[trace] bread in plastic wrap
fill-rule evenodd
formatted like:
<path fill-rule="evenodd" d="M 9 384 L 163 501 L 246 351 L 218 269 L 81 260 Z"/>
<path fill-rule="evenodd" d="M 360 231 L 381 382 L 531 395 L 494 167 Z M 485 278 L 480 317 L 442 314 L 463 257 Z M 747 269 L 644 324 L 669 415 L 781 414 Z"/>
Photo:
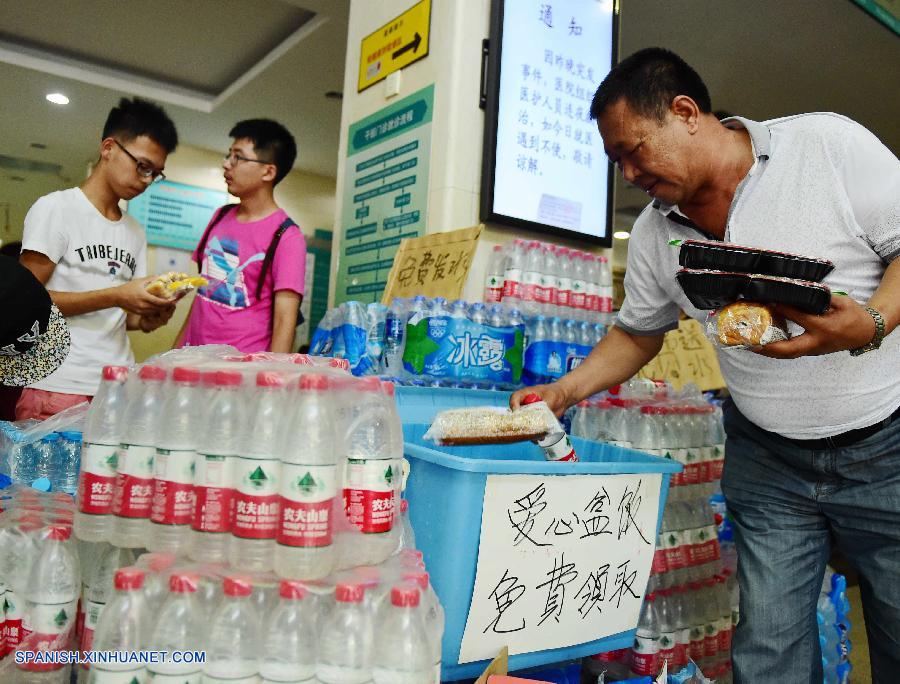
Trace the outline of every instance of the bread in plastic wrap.
<path fill-rule="evenodd" d="M 740 301 L 728 305 L 711 314 L 707 324 L 707 333 L 716 345 L 723 348 L 758 348 L 774 342 L 787 340 L 789 336 L 784 318 L 774 313 L 769 306 L 752 302 Z"/>
<path fill-rule="evenodd" d="M 200 276 L 191 276 L 185 273 L 171 271 L 160 275 L 148 283 L 146 287 L 147 291 L 156 296 L 165 299 L 173 300 L 181 298 L 191 290 L 208 284 L 207 280 Z"/>
<path fill-rule="evenodd" d="M 515 411 L 495 406 L 448 409 L 437 414 L 424 438 L 441 445 L 456 446 L 510 443 L 539 440 L 547 435 L 555 426 L 550 425 L 544 412 L 524 406 Z"/>

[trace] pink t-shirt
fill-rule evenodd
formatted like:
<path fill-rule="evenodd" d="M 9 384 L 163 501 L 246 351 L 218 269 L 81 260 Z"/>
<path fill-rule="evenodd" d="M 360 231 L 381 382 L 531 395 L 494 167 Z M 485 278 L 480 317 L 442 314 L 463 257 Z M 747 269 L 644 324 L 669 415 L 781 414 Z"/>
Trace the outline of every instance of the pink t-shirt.
<path fill-rule="evenodd" d="M 236 210 L 232 209 L 221 219 L 208 236 L 201 266 L 201 273 L 210 283 L 198 290 L 188 322 L 183 345 L 229 344 L 244 352 L 269 350 L 272 334 L 272 313 L 274 292 L 288 289 L 303 295 L 305 278 L 306 244 L 302 231 L 296 225 L 288 228 L 281 238 L 259 299 L 256 294 L 265 255 L 275 233 L 288 215 L 281 209 L 259 221 L 243 223 L 236 220 Z"/>

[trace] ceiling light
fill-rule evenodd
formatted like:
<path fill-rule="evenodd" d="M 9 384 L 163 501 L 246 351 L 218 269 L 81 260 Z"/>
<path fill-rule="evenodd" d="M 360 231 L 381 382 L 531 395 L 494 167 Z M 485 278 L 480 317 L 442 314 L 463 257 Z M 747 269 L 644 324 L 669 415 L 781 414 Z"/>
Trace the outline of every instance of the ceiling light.
<path fill-rule="evenodd" d="M 622 240 L 626 240 L 630 238 L 630 232 L 621 230 L 613 232 L 613 238 Z"/>
<path fill-rule="evenodd" d="M 49 102 L 60 105 L 65 105 L 69 103 L 69 98 L 61 93 L 50 93 L 46 95 L 46 98 Z"/>

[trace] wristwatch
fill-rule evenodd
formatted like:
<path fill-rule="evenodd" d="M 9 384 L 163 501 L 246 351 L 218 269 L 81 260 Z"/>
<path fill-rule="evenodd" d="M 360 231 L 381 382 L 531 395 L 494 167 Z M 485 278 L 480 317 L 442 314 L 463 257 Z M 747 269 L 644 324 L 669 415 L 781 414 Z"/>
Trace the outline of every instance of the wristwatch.
<path fill-rule="evenodd" d="M 858 356 L 867 352 L 875 350 L 879 348 L 885 336 L 885 322 L 880 312 L 873 308 L 868 306 L 864 309 L 871 315 L 875 322 L 876 326 L 876 330 L 873 338 L 867 345 L 854 349 L 850 350 L 851 356 Z"/>

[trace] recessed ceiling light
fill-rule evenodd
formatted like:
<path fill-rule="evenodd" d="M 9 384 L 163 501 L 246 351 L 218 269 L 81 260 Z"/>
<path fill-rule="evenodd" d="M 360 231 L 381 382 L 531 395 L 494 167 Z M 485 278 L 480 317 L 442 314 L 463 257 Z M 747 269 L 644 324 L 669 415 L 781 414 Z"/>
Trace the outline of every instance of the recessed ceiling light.
<path fill-rule="evenodd" d="M 70 101 L 68 97 L 61 93 L 50 93 L 46 95 L 46 98 L 49 102 L 60 105 L 66 105 Z"/>
<path fill-rule="evenodd" d="M 613 236 L 615 239 L 626 240 L 630 238 L 630 232 L 621 230 L 613 232 Z"/>

